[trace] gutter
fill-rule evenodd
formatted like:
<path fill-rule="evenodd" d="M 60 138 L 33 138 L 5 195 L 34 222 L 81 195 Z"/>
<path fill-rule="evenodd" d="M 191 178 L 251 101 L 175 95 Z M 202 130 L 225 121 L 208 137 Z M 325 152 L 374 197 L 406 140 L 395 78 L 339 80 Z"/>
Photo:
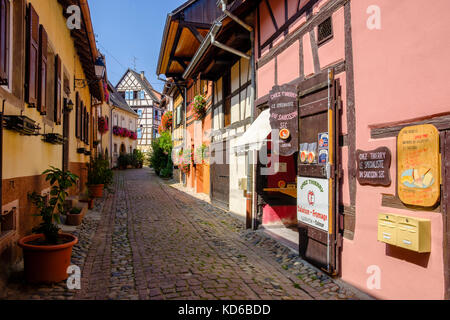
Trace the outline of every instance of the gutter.
<path fill-rule="evenodd" d="M 190 64 L 189 65 L 186 69 L 182 76 L 183 79 L 188 79 L 192 74 L 194 67 L 198 64 L 200 60 L 203 56 L 208 48 L 213 44 L 214 38 L 218 33 L 220 30 L 222 26 L 222 22 L 221 21 L 217 21 L 215 22 L 214 22 L 208 34 L 204 39 L 197 51 L 192 59 Z"/>

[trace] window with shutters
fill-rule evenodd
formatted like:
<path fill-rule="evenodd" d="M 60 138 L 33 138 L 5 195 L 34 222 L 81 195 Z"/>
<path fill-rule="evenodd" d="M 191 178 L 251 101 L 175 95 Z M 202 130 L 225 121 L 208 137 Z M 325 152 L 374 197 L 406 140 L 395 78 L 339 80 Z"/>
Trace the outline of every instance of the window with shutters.
<path fill-rule="evenodd" d="M 26 101 L 30 107 L 36 107 L 38 99 L 38 81 L 39 53 L 39 17 L 31 4 L 29 4 L 27 11 L 27 44 L 26 67 L 26 84 L 25 82 Z"/>
<path fill-rule="evenodd" d="M 0 0 L 0 85 L 6 86 L 9 90 L 11 87 L 11 79 L 10 67 L 12 52 L 12 38 L 11 31 L 12 7 L 12 2 L 9 0 Z"/>
<path fill-rule="evenodd" d="M 85 122 L 86 120 L 85 131 L 85 142 L 88 146 L 90 143 L 90 113 L 87 112 L 86 115 Z"/>
<path fill-rule="evenodd" d="M 48 66 L 47 57 L 48 51 L 47 53 L 48 47 L 48 37 L 44 27 L 40 24 L 39 35 L 39 55 L 38 78 L 38 100 L 37 107 L 39 112 L 43 115 L 47 115 L 47 82 Z"/>
<path fill-rule="evenodd" d="M 75 105 L 75 134 L 76 138 L 79 138 L 80 136 L 80 101 L 79 94 L 80 93 L 76 92 Z"/>
<path fill-rule="evenodd" d="M 61 125 L 62 121 L 62 63 L 59 55 L 56 55 L 55 60 L 55 122 L 57 125 Z"/>
<path fill-rule="evenodd" d="M 54 122 L 55 120 L 54 116 L 55 116 L 54 108 L 55 100 L 55 76 L 54 72 L 47 72 L 47 83 L 46 88 L 47 96 L 46 94 L 47 102 L 47 113 L 46 118 L 50 121 Z M 48 41 L 47 54 L 47 70 L 55 70 L 55 54 L 54 50 Z"/>

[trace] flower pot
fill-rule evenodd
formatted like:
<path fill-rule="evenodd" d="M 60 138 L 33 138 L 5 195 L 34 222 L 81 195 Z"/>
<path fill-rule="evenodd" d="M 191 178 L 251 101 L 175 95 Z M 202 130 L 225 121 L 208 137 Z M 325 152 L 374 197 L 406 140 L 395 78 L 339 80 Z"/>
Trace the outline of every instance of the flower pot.
<path fill-rule="evenodd" d="M 80 199 L 82 200 L 78 200 L 82 203 L 88 203 L 88 209 L 90 210 L 94 208 L 94 201 L 95 203 L 94 199 Z"/>
<path fill-rule="evenodd" d="M 102 184 L 98 185 L 89 185 L 88 187 L 90 196 L 94 198 L 101 198 L 103 197 L 103 193 L 104 185 Z"/>
<path fill-rule="evenodd" d="M 59 245 L 47 245 L 49 246 L 28 244 L 28 243 L 45 237 L 41 234 L 24 237 L 19 242 L 19 246 L 23 248 L 25 276 L 26 280 L 31 283 L 58 283 L 68 279 L 67 269 L 71 263 L 72 248 L 78 242 L 78 238 L 69 234 L 60 234 L 61 238 L 67 239 L 67 243 Z"/>
<path fill-rule="evenodd" d="M 66 224 L 70 226 L 77 226 L 81 225 L 84 217 L 87 211 L 86 208 L 82 208 L 79 214 L 73 214 L 69 212 L 65 215 L 67 216 L 66 220 Z"/>

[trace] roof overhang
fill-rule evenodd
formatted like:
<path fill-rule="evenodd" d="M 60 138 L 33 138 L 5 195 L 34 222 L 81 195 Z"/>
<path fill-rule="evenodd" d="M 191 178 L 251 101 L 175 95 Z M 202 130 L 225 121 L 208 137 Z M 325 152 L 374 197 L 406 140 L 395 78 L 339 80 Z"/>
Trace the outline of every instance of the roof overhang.
<path fill-rule="evenodd" d="M 81 27 L 80 29 L 71 30 L 71 35 L 74 41 L 75 47 L 82 65 L 85 76 L 89 83 L 89 88 L 92 95 L 94 97 L 98 100 L 103 101 L 104 99 L 103 85 L 102 80 L 98 80 L 95 71 L 95 63 L 99 55 L 96 44 L 89 7 L 87 0 L 57 0 L 63 7 L 63 12 L 64 16 L 68 17 L 67 8 L 72 5 L 76 5 L 80 7 L 82 16 Z"/>

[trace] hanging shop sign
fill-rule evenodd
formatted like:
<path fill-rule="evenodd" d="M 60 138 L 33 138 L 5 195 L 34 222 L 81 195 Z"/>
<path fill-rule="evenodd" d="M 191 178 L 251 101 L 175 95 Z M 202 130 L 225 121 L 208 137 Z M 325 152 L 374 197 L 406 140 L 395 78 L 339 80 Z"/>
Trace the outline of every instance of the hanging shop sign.
<path fill-rule="evenodd" d="M 321 179 L 298 177 L 297 182 L 298 186 L 297 187 L 298 194 L 297 199 L 297 217 L 299 222 L 303 223 L 327 232 L 329 231 L 329 181 L 326 179 Z"/>
<path fill-rule="evenodd" d="M 279 136 L 278 140 L 279 144 L 279 155 L 284 156 L 290 156 L 298 151 L 298 118 L 297 95 L 296 86 L 290 85 L 284 85 L 280 86 L 274 86 L 269 95 L 270 117 L 270 121 L 272 130 L 279 130 Z M 272 137 L 274 141 L 277 137 Z"/>
<path fill-rule="evenodd" d="M 372 151 L 367 151 L 357 150 L 356 154 L 357 168 L 357 176 L 358 182 L 362 185 L 383 186 L 387 186 L 391 185 L 391 181 L 390 170 L 392 158 L 391 151 L 386 147 L 381 147 L 377 149 Z"/>
<path fill-rule="evenodd" d="M 400 131 L 397 144 L 398 174 L 398 192 L 400 200 L 406 204 L 427 207 L 432 207 L 440 200 L 440 171 L 439 148 L 439 131 L 432 125 L 419 125 L 415 126 L 407 127 Z"/>

